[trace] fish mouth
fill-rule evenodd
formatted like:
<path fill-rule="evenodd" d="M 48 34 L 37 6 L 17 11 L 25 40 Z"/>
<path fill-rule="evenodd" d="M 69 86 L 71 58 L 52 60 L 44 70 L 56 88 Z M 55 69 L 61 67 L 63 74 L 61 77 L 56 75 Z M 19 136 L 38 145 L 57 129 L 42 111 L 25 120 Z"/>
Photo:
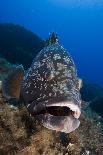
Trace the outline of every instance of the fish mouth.
<path fill-rule="evenodd" d="M 44 106 L 42 108 L 37 114 L 36 117 L 37 115 L 37 117 L 43 125 L 44 127 L 54 130 L 63 132 L 68 133 L 72 132 L 73 131 L 77 128 L 79 127 L 80 121 L 77 119 L 80 117 L 81 111 L 80 107 L 72 102 L 68 101 L 64 102 L 56 103 L 47 104 Z"/>
<path fill-rule="evenodd" d="M 51 104 L 46 105 L 46 108 L 51 114 L 59 116 L 68 116 L 72 115 L 73 117 L 78 119 L 80 117 L 81 111 L 78 105 L 74 104 L 75 103 L 68 101 L 70 102 L 63 102 Z"/>

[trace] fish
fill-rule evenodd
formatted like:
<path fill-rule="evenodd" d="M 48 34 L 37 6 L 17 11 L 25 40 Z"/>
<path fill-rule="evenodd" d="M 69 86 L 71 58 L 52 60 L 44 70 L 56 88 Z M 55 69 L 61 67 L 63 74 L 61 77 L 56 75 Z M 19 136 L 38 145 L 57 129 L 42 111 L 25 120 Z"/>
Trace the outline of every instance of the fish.
<path fill-rule="evenodd" d="M 79 118 L 81 114 L 81 103 L 82 101 L 80 93 L 80 89 L 82 85 L 82 80 L 78 78 L 77 74 L 77 70 L 73 60 L 69 53 L 59 42 L 57 35 L 54 34 L 56 33 L 52 33 L 46 45 L 37 55 L 34 59 L 29 69 L 25 72 L 23 66 L 21 65 L 17 66 L 4 81 L 3 84 L 3 93 L 6 98 L 11 99 L 9 98 L 14 98 L 18 99 L 22 98 L 27 109 L 30 115 L 37 118 L 43 126 L 49 129 L 66 133 L 69 133 L 73 131 L 79 127 L 80 123 Z"/>

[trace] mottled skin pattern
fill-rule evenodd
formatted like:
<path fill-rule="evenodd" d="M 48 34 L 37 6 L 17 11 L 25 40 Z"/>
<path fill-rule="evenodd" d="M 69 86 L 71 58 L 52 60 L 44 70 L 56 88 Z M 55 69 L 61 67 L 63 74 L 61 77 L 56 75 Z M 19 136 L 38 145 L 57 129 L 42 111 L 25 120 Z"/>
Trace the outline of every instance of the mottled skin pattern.
<path fill-rule="evenodd" d="M 81 104 L 81 99 L 78 86 L 78 80 L 77 75 L 76 68 L 72 59 L 64 48 L 57 43 L 50 45 L 41 50 L 37 57 L 35 58 L 31 66 L 25 76 L 21 86 L 21 95 L 23 98 L 27 107 L 29 112 L 33 115 L 37 114 L 38 112 L 39 111 L 47 105 L 55 103 L 58 103 L 66 101 L 71 101 L 75 104 L 80 108 Z"/>
<path fill-rule="evenodd" d="M 45 101 L 49 103 L 49 101 L 50 99 L 57 100 L 57 98 L 61 100 L 62 98 L 66 97 L 71 100 L 72 97 L 72 95 L 74 100 L 77 100 L 78 105 L 79 104 L 80 98 L 78 84 L 78 80 L 75 66 L 73 61 L 66 50 L 61 46 L 59 44 L 55 44 L 44 48 L 36 58 L 33 62 L 32 65 L 28 71 L 28 72 L 24 78 L 22 85 L 22 94 L 24 98 L 24 99 L 27 103 L 27 104 L 32 101 L 35 101 L 35 103 L 38 103 L 42 101 Z"/>

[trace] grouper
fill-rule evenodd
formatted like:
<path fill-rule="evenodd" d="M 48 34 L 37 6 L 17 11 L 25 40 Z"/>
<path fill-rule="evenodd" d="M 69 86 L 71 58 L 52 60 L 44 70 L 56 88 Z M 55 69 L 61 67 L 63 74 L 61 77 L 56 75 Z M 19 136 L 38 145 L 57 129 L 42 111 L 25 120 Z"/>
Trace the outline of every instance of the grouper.
<path fill-rule="evenodd" d="M 81 94 L 80 96 L 81 81 L 78 77 L 76 67 L 68 51 L 60 45 L 57 35 L 56 36 L 53 32 L 48 40 L 48 44 L 40 51 L 34 59 L 29 69 L 25 72 L 23 67 L 24 66 L 20 65 L 14 68 L 4 81 L 3 84 L 3 93 L 6 98 L 11 99 L 9 98 L 14 98 L 18 99 L 22 98 L 27 109 L 30 115 L 37 118 L 43 126 L 49 129 L 63 132 L 68 133 L 72 132 L 73 131 L 77 128 L 79 127 L 80 123 L 79 118 L 81 114 Z"/>

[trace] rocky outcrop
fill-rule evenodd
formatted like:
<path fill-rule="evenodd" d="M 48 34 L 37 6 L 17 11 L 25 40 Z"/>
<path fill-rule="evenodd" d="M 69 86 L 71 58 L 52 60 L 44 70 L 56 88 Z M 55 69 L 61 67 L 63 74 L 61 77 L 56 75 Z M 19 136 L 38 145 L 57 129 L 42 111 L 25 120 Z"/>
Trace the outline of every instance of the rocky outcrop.
<path fill-rule="evenodd" d="M 91 83 L 84 82 L 83 88 L 81 90 L 82 99 L 85 101 L 88 101 L 86 102 L 90 101 L 90 107 L 97 113 L 102 117 L 103 117 L 103 109 L 102 111 L 103 107 L 103 88 L 95 84 L 89 84 Z"/>
<path fill-rule="evenodd" d="M 37 54 L 44 46 L 44 41 L 39 37 L 37 35 L 21 26 L 13 24 L 0 24 L 0 54 L 3 58 L 7 59 L 8 62 L 19 64 L 23 64 L 24 67 L 27 68 L 31 65 L 32 60 Z"/>
<path fill-rule="evenodd" d="M 103 87 L 100 86 L 96 84 L 92 84 L 88 82 L 84 81 L 83 82 L 83 86 L 81 90 L 82 99 L 85 101 L 90 101 L 97 97 L 102 96 L 103 96 Z"/>
<path fill-rule="evenodd" d="M 12 68 L 16 66 L 15 65 L 10 63 L 5 59 L 0 57 L 0 81 L 2 81 L 7 75 Z"/>

